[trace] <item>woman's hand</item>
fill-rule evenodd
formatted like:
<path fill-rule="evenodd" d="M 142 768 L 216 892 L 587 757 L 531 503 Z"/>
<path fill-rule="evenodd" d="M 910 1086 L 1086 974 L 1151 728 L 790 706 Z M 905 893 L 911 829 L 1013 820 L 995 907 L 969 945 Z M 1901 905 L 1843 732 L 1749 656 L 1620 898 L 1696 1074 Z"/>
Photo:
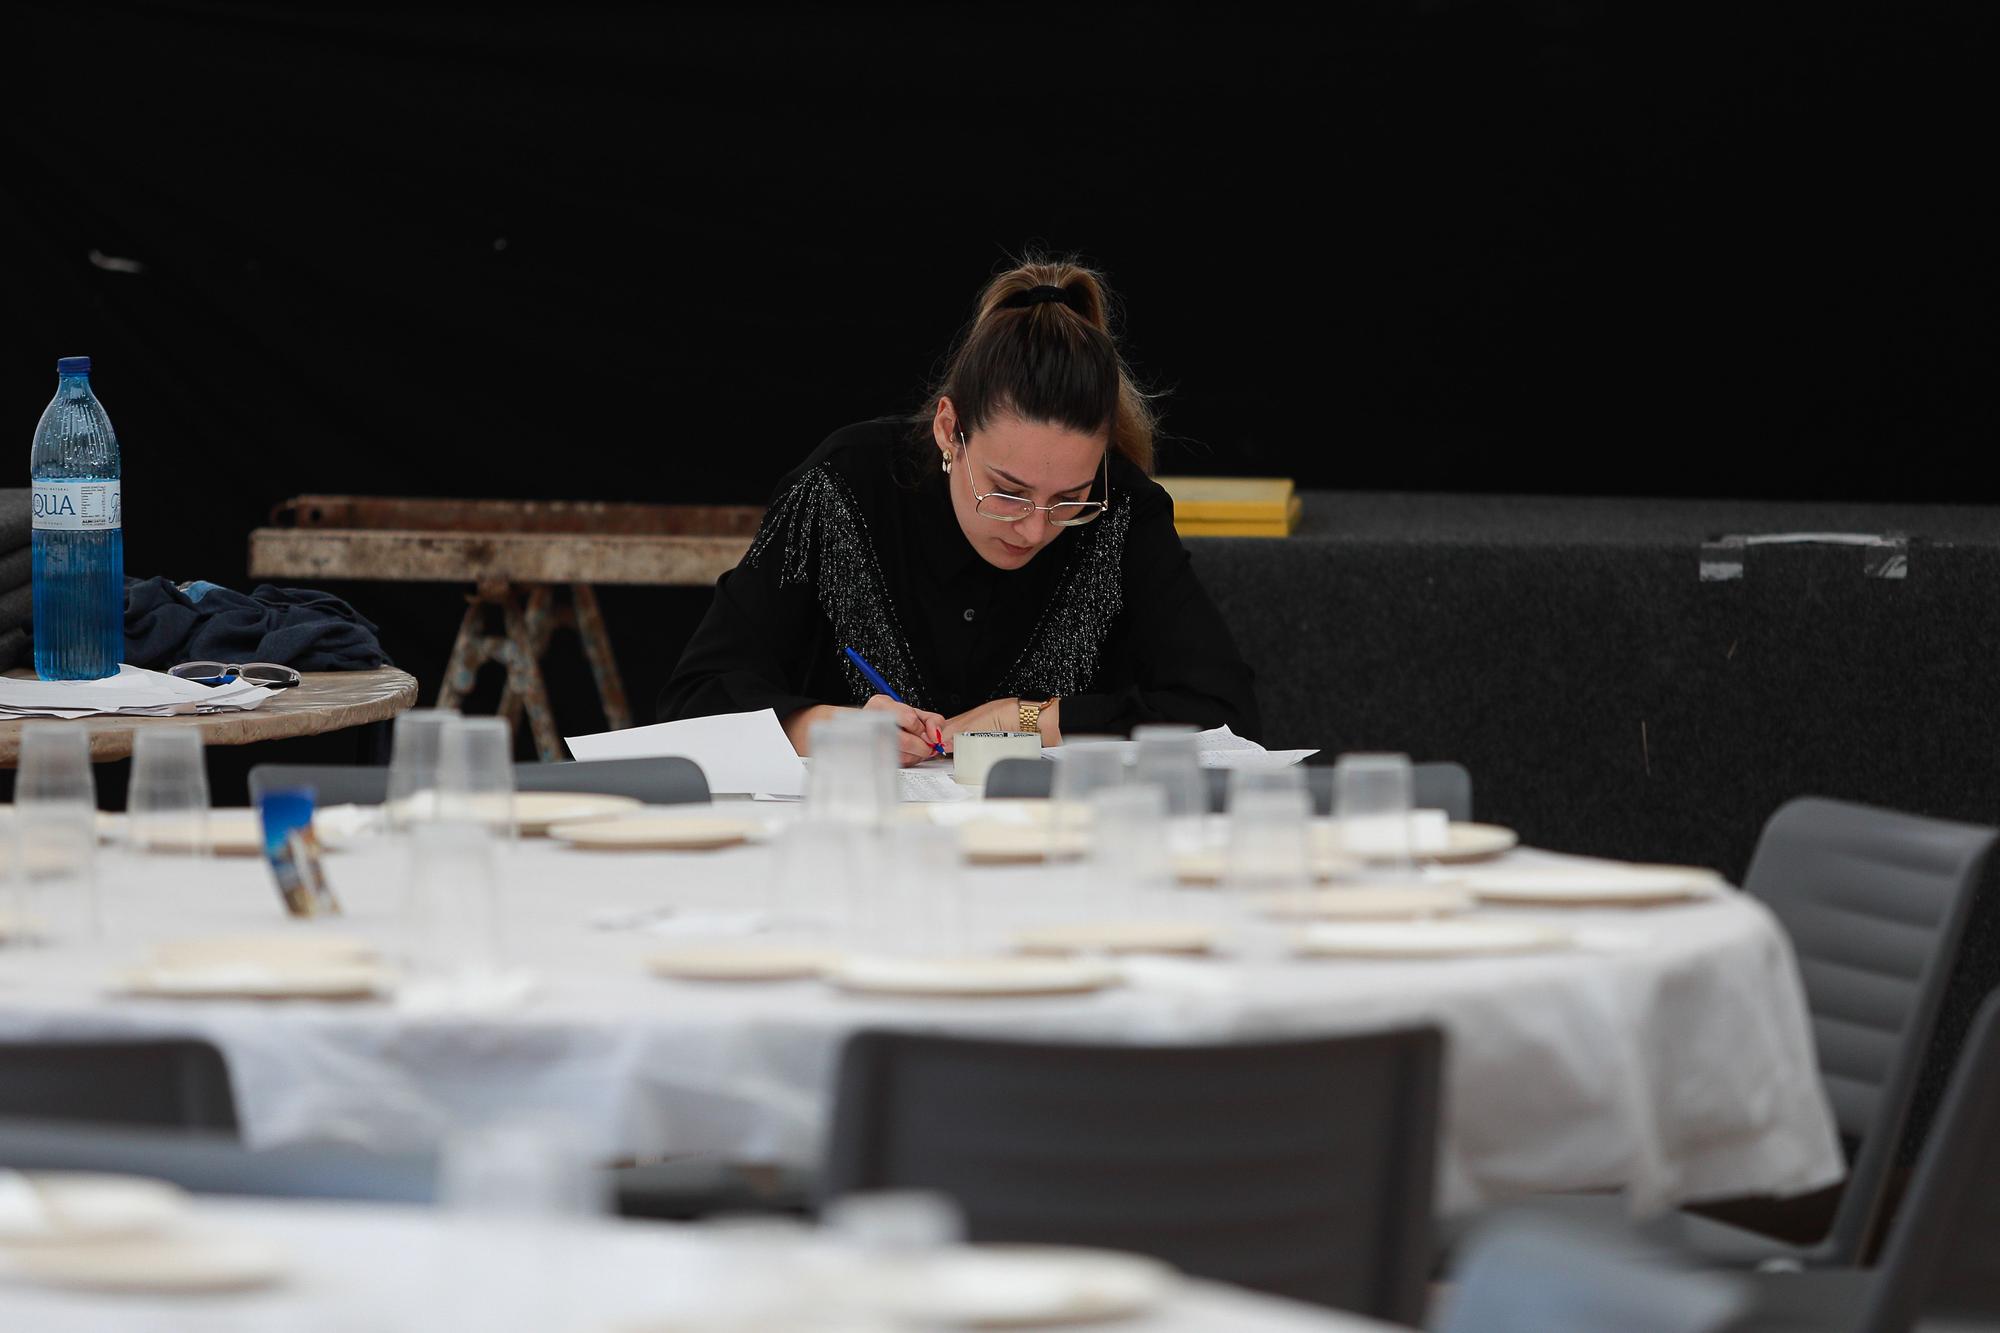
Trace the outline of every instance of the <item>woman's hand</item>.
<path fill-rule="evenodd" d="M 943 728 L 947 749 L 954 749 L 953 738 L 961 732 L 994 731 L 1018 731 L 1020 724 L 1020 698 L 997 699 L 944 721 Z M 1043 746 L 1060 744 L 1059 700 L 1043 705 L 1040 714 L 1039 725 Z"/>
<path fill-rule="evenodd" d="M 907 767 L 936 756 L 932 738 L 939 737 L 946 720 L 940 715 L 913 708 L 878 694 L 870 698 L 864 709 L 890 713 L 897 726 L 899 762 Z M 816 705 L 792 713 L 785 718 L 782 725 L 787 737 L 801 756 L 810 755 L 810 736 L 813 725 L 842 713 L 857 710 L 829 705 Z"/>
<path fill-rule="evenodd" d="M 911 766 L 936 756 L 935 743 L 942 743 L 942 729 L 947 721 L 941 715 L 912 707 L 877 693 L 866 702 L 864 710 L 887 712 L 896 721 L 900 763 L 904 766 Z"/>

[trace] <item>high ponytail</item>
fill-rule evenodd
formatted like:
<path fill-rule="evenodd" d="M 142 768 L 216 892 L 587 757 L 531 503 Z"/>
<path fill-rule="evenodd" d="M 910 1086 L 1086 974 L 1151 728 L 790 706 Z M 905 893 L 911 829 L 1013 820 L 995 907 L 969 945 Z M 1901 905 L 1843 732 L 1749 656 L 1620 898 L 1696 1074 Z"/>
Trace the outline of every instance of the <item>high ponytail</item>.
<path fill-rule="evenodd" d="M 1154 464 L 1155 418 L 1147 395 L 1138 387 L 1120 353 L 1111 330 L 1112 298 L 1102 275 L 1072 259 L 1049 260 L 1033 257 L 993 278 L 980 294 L 974 319 L 961 334 L 921 419 L 928 424 L 941 397 L 949 397 L 964 431 L 970 434 L 1004 412 L 1089 434 L 1108 433 L 1111 448 L 1150 475 Z"/>

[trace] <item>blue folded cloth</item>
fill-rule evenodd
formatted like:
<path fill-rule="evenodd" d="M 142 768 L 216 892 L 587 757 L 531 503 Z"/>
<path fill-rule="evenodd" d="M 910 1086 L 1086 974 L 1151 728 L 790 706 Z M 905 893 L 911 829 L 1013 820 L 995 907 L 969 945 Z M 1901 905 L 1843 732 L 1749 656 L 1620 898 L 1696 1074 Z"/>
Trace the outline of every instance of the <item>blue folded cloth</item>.
<path fill-rule="evenodd" d="M 187 592 L 166 577 L 127 581 L 125 617 L 126 661 L 134 665 L 158 669 L 186 661 L 276 662 L 302 670 L 361 670 L 382 666 L 388 661 L 377 636 L 377 627 L 342 599 L 317 590 L 259 585 L 248 594 L 198 580 Z"/>

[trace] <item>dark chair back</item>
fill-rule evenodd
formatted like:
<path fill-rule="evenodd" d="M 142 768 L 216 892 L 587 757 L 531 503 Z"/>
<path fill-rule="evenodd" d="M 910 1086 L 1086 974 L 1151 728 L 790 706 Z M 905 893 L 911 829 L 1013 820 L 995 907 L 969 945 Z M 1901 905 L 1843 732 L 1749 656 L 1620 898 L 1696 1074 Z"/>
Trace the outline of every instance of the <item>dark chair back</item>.
<path fill-rule="evenodd" d="M 1685 1270 L 1625 1236 L 1520 1212 L 1488 1225 L 1468 1240 L 1463 1261 L 1456 1266 L 1440 1333 L 1699 1333 L 1715 1333 L 1732 1328 L 1749 1303 L 1750 1292 L 1742 1281 L 1717 1273 Z"/>
<path fill-rule="evenodd" d="M 1745 877 L 1744 888 L 1768 906 L 1786 929 L 1798 958 L 1823 1082 L 1840 1132 L 1851 1148 L 1850 1168 L 1827 1237 L 1813 1251 L 1816 1262 L 1847 1265 L 1863 1261 L 1877 1234 L 1888 1179 L 1968 913 L 1997 830 L 1821 798 L 1801 798 L 1784 804 L 1767 822 Z"/>
<path fill-rule="evenodd" d="M 316 792 L 315 805 L 322 808 L 335 805 L 382 805 L 386 799 L 389 771 L 387 766 L 265 763 L 253 766 L 248 775 L 250 797 L 254 804 L 262 791 L 311 786 Z"/>
<path fill-rule="evenodd" d="M 82 1171 L 132 1174 L 166 1180 L 197 1192 L 292 1198 L 319 1198 L 425 1203 L 435 1200 L 436 1161 L 428 1155 L 381 1155 L 342 1145 L 318 1144 L 251 1150 L 224 1135 L 0 1119 L 0 1166 L 29 1171 Z"/>
<path fill-rule="evenodd" d="M 135 1041 L 55 1041 L 0 1044 L 0 1117 L 24 1117 L 49 1121 L 86 1121 L 100 1124 L 234 1132 L 238 1125 L 228 1069 L 219 1051 L 208 1042 L 192 1039 Z"/>
<path fill-rule="evenodd" d="M 1054 762 L 1044 759 L 1013 758 L 1000 760 L 988 769 L 983 794 L 988 798 L 1026 798 L 1045 799 L 1051 796 L 1054 779 Z"/>
<path fill-rule="evenodd" d="M 1442 809 L 1452 821 L 1463 822 L 1472 819 L 1472 780 L 1465 766 L 1446 761 L 1415 764 L 1412 768 L 1412 802 L 1417 809 Z M 1047 798 L 1052 794 L 1055 764 L 1047 760 L 1009 759 L 998 762 L 987 773 L 985 792 L 986 797 Z M 1331 815 L 1334 797 L 1332 768 L 1323 766 L 1304 769 L 1316 815 Z M 1210 812 L 1220 813 L 1226 809 L 1229 769 L 1209 768 L 1203 770 Z"/>
<path fill-rule="evenodd" d="M 941 1191 L 959 1203 L 973 1240 L 1076 1244 L 1151 1254 L 1191 1274 L 1406 1323 L 1421 1317 L 1428 1271 L 1442 1038 L 1429 1028 L 1303 1041 L 1192 1047 L 1043 1044 L 872 1031 L 853 1036 L 844 1051 L 824 1186 L 828 1194 L 905 1187 Z"/>
<path fill-rule="evenodd" d="M 577 762 L 518 763 L 514 772 L 517 791 L 564 792 L 630 796 L 651 805 L 709 803 L 711 795 L 704 772 L 696 761 L 682 756 L 669 756 Z"/>
<path fill-rule="evenodd" d="M 1412 764 L 1412 806 L 1419 809 L 1442 809 L 1451 821 L 1464 822 L 1472 819 L 1472 782 L 1469 770 L 1455 762 L 1439 761 Z M 1305 767 L 1307 789 L 1316 815 L 1324 817 L 1335 813 L 1334 769 L 1328 765 L 1309 766 Z M 1219 813 L 1226 810 L 1229 773 L 1227 769 L 1204 769 L 1211 812 Z"/>
<path fill-rule="evenodd" d="M 1975 1019 L 1940 1110 L 1917 1163 L 1912 1182 L 1889 1229 L 1867 1327 L 1868 1333 L 1904 1333 L 1920 1318 L 2000 1326 L 2000 994 L 1987 1000 Z"/>

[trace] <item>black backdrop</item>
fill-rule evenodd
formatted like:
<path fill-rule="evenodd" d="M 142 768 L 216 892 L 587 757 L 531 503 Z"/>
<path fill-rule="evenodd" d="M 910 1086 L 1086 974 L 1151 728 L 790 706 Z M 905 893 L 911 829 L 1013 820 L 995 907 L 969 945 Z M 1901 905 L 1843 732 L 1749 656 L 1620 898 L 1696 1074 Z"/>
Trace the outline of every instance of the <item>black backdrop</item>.
<path fill-rule="evenodd" d="M 59 354 L 88 352 L 124 445 L 130 570 L 242 582 L 246 531 L 297 491 L 738 501 L 761 499 L 770 482 L 837 424 L 912 406 L 984 275 L 1024 246 L 1078 251 L 1107 269 L 1126 302 L 1130 352 L 1166 400 L 1171 470 L 1285 472 L 1318 487 L 1991 500 L 1996 484 L 1944 459 L 1993 435 L 1990 54 L 1980 9 L 1844 3 L 1801 6 L 1382 0 L 1293 11 L 1230 5 L 1183 18 L 1146 6 L 1070 9 L 343 5 L 160 2 L 11 4 L 0 10 L 0 269 L 6 305 L 0 388 L 23 454 Z M 635 697 L 651 693 L 703 596 L 633 590 L 608 600 Z M 385 623 L 391 649 L 432 687 L 456 611 L 443 588 L 346 590 Z M 592 725 L 579 671 L 557 670 L 566 725 Z"/>

